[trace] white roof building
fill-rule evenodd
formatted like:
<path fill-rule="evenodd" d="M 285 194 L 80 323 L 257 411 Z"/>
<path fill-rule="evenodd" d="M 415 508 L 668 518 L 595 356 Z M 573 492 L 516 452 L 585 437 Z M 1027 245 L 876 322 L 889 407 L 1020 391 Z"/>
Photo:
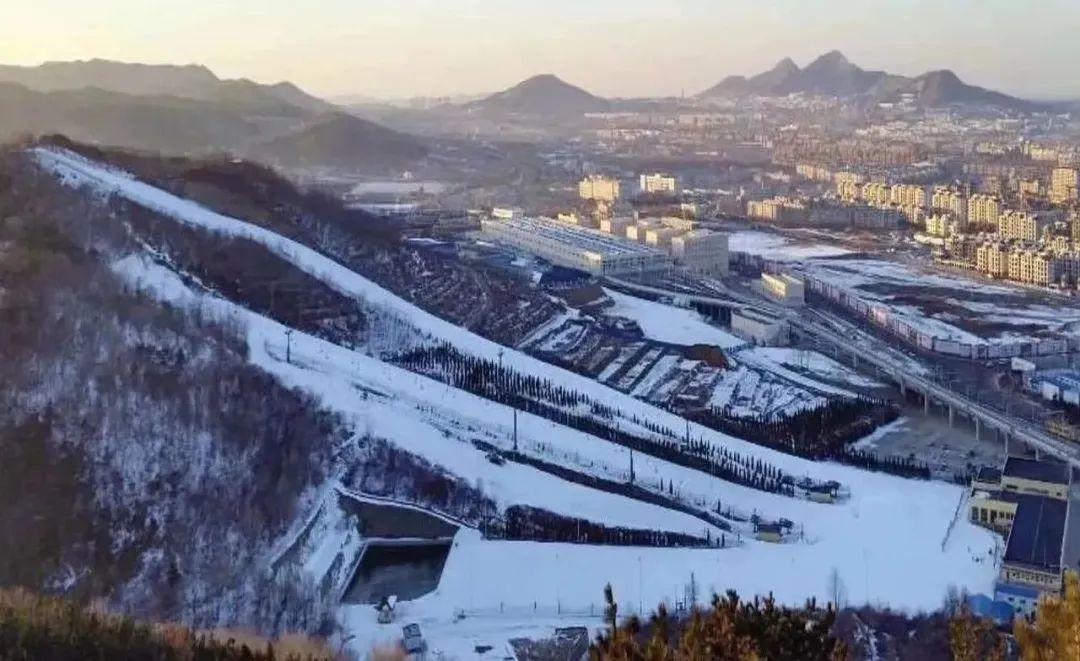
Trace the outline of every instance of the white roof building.
<path fill-rule="evenodd" d="M 539 256 L 555 264 L 588 272 L 595 275 L 609 275 L 613 276 L 662 272 L 671 268 L 671 259 L 663 252 L 653 247 L 639 244 L 589 228 L 560 223 L 547 219 L 526 217 L 501 220 L 482 220 L 482 231 L 494 239 Z"/>

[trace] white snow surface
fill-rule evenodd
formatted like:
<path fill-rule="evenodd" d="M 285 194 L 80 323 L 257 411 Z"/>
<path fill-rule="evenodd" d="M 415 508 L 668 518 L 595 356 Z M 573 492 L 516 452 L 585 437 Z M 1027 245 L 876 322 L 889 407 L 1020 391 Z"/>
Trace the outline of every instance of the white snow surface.
<path fill-rule="evenodd" d="M 605 292 L 616 304 L 607 310 L 607 314 L 626 318 L 637 322 L 646 337 L 657 341 L 680 345 L 707 344 L 727 348 L 745 345 L 745 341 L 709 323 L 695 310 L 676 307 L 620 293 L 606 288 Z"/>
<path fill-rule="evenodd" d="M 948 585 L 989 594 L 996 570 L 985 558 L 996 537 L 961 518 L 945 538 L 963 489 L 951 484 L 910 480 L 784 455 L 690 424 L 691 435 L 771 463 L 791 473 L 837 480 L 851 489 L 850 501 L 827 506 L 754 491 L 658 460 L 635 456 L 635 467 L 642 480 L 671 479 L 680 494 L 794 520 L 804 530 L 804 541 L 777 545 L 755 542 L 722 550 L 649 549 L 487 541 L 468 530 L 460 531 L 437 591 L 400 607 L 399 624 L 379 628 L 370 606 L 343 609 L 358 651 L 380 640 L 400 636 L 400 622 L 420 621 L 433 648 L 465 656 L 478 636 L 498 647 L 523 630 L 550 632 L 555 623 L 596 623 L 588 609 L 598 609 L 604 584 L 611 582 L 625 613 L 680 599 L 692 572 L 703 590 L 734 588 L 747 596 L 771 591 L 783 602 L 800 604 L 807 597 L 827 598 L 827 577 L 835 566 L 845 583 L 851 603 L 870 602 L 908 610 L 937 610 Z M 349 415 L 357 425 L 470 479 L 481 481 L 483 490 L 505 503 L 516 500 L 613 524 L 651 525 L 702 532 L 702 522 L 675 512 L 576 488 L 545 474 L 515 465 L 493 466 L 463 440 L 471 434 L 487 434 L 485 440 L 507 442 L 510 410 L 300 332 L 293 333 L 293 363 L 284 363 L 284 327 L 219 300 L 193 294 L 169 270 L 133 256 L 116 265 L 117 271 L 168 299 L 244 317 L 252 361 L 288 384 L 316 393 L 327 406 Z M 474 355 L 494 358 L 504 349 L 504 364 L 586 393 L 598 401 L 679 430 L 683 420 L 595 382 L 502 347 L 422 311 L 317 252 L 258 227 L 215 213 L 65 151 L 38 149 L 38 162 L 71 184 L 84 183 L 103 193 L 117 193 L 184 223 L 259 241 L 303 270 L 368 303 L 392 311 L 425 331 Z M 528 447 L 544 446 L 567 462 L 593 463 L 597 472 L 621 470 L 625 449 L 524 414 L 518 421 Z M 469 616 L 456 624 L 452 614 L 459 609 Z"/>
<path fill-rule="evenodd" d="M 799 261 L 812 258 L 830 257 L 849 254 L 850 250 L 837 246 L 819 243 L 798 243 L 782 235 L 751 230 L 733 232 L 729 236 L 729 251 L 761 256 L 766 259 L 777 261 Z"/>

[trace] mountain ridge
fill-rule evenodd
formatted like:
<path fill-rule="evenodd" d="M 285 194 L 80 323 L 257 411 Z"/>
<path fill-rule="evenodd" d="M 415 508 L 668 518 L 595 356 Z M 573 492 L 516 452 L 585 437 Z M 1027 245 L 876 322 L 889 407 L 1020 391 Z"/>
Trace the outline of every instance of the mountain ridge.
<path fill-rule="evenodd" d="M 718 83 L 696 95 L 701 99 L 736 98 L 746 96 L 783 96 L 798 93 L 847 98 L 865 96 L 879 102 L 897 101 L 904 94 L 912 94 L 919 105 L 929 107 L 963 104 L 992 105 L 1010 109 L 1028 109 L 1039 107 L 1037 103 L 992 90 L 964 83 L 955 72 L 945 69 L 929 71 L 918 76 L 909 77 L 878 70 L 866 70 L 853 63 L 838 50 L 833 50 L 819 56 L 801 69 L 789 58 L 785 58 L 770 70 L 749 77 L 738 75 L 727 76 Z"/>
<path fill-rule="evenodd" d="M 211 102 L 223 102 L 241 105 L 256 111 L 261 110 L 280 112 L 285 104 L 306 112 L 320 113 L 333 110 L 335 106 L 304 91 L 292 83 L 286 81 L 265 85 L 246 79 L 223 79 L 214 74 L 208 67 L 198 64 L 181 65 L 132 63 L 103 59 L 52 61 L 35 66 L 0 65 L 0 82 L 14 83 L 42 93 L 93 88 L 134 96 L 167 96 Z"/>

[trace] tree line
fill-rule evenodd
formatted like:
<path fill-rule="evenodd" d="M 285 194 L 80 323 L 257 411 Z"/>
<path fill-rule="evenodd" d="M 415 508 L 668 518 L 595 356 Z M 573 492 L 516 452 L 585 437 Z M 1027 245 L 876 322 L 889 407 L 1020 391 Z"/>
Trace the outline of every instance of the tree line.
<path fill-rule="evenodd" d="M 449 344 L 443 344 L 413 349 L 390 357 L 389 361 L 404 368 L 439 380 L 451 386 L 580 431 L 668 462 L 708 473 L 724 480 L 766 492 L 794 495 L 790 477 L 771 464 L 698 439 L 680 438 L 671 430 L 650 420 L 641 420 L 635 415 L 630 420 L 659 436 L 651 438 L 630 433 L 618 428 L 619 412 L 595 401 L 586 395 L 557 385 L 539 377 L 521 374 L 487 359 L 465 355 Z M 588 414 L 573 412 L 571 408 L 588 410 Z"/>
<path fill-rule="evenodd" d="M 610 526 L 580 518 L 565 516 L 543 509 L 521 505 L 513 505 L 504 512 L 501 531 L 492 531 L 493 535 L 509 540 L 519 540 L 617 546 L 638 546 L 664 548 L 671 547 L 689 547 L 702 548 L 727 546 L 727 537 L 723 534 L 716 539 L 708 531 L 705 537 L 662 530 L 631 528 L 620 526 Z"/>
<path fill-rule="evenodd" d="M 735 416 L 730 407 L 717 407 L 685 412 L 685 416 L 707 427 L 786 453 L 814 460 L 828 460 L 905 477 L 929 479 L 931 474 L 929 465 L 911 458 L 883 457 L 871 451 L 854 449 L 849 446 L 882 425 L 894 421 L 899 415 L 898 408 L 886 402 L 861 396 L 853 398 L 833 398 L 821 407 L 765 416 Z"/>

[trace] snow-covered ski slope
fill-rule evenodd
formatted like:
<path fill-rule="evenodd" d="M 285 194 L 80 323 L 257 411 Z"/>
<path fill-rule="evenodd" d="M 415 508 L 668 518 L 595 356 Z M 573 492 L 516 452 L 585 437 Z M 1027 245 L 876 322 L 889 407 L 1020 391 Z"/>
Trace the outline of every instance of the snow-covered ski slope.
<path fill-rule="evenodd" d="M 989 593 L 995 572 L 986 552 L 994 546 L 994 536 L 960 518 L 944 540 L 963 490 L 950 484 L 907 480 L 833 464 L 821 464 L 773 452 L 692 424 L 691 435 L 770 462 L 794 474 L 837 480 L 850 487 L 852 499 L 839 505 L 821 505 L 749 490 L 664 462 L 635 455 L 635 470 L 643 478 L 672 479 L 678 491 L 793 520 L 805 527 L 806 542 L 776 545 L 755 542 L 725 550 L 638 549 L 488 541 L 468 532 L 460 533 L 437 591 L 402 607 L 405 616 L 428 624 L 427 629 L 454 631 L 448 623 L 455 608 L 493 619 L 515 612 L 520 621 L 570 610 L 585 620 L 589 606 L 598 606 L 603 585 L 611 581 L 621 602 L 642 602 L 646 609 L 662 600 L 678 600 L 692 572 L 704 591 L 733 587 L 746 594 L 773 592 L 786 603 L 810 597 L 828 598 L 827 577 L 835 566 L 846 586 L 850 602 L 877 602 L 904 609 L 936 609 L 948 585 Z M 352 417 L 359 431 L 370 431 L 480 484 L 500 504 L 520 502 L 618 525 L 655 526 L 701 534 L 704 524 L 692 517 L 627 499 L 605 496 L 517 465 L 494 466 L 463 439 L 473 435 L 495 440 L 509 438 L 511 410 L 404 371 L 367 356 L 298 332 L 293 334 L 293 363 L 284 362 L 284 327 L 250 312 L 191 292 L 169 270 L 133 256 L 116 265 L 117 270 L 171 301 L 198 298 L 202 304 L 219 306 L 222 314 L 243 314 L 253 361 L 288 384 L 317 393 L 327 405 Z M 86 185 L 101 193 L 115 193 L 183 223 L 259 241 L 303 270 L 373 306 L 384 309 L 465 352 L 494 359 L 502 352 L 504 364 L 589 394 L 593 399 L 675 429 L 683 429 L 683 420 L 595 382 L 498 345 L 430 315 L 313 250 L 248 223 L 223 216 L 67 152 L 40 148 L 36 153 L 39 163 L 72 185 Z M 545 443 L 569 465 L 593 465 L 596 473 L 615 474 L 625 466 L 625 449 L 524 414 L 518 419 L 524 443 Z M 394 636 L 396 628 L 375 629 L 369 607 L 350 609 L 354 630 L 365 639 Z"/>

